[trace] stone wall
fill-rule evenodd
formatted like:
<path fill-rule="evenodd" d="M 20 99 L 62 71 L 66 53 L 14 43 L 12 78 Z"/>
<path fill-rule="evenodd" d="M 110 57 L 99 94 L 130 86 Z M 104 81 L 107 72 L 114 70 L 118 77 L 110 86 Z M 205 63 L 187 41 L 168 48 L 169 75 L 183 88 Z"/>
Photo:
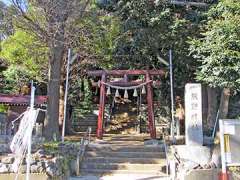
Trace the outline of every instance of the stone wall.
<path fill-rule="evenodd" d="M 10 144 L 12 140 L 13 136 L 7 135 L 0 135 L 0 155 L 5 154 L 11 153 L 10 148 Z M 43 137 L 33 136 L 32 141 L 32 146 L 33 150 L 37 150 L 41 145 L 44 141 L 44 138 Z"/>
<path fill-rule="evenodd" d="M 30 179 L 35 180 L 51 180 L 51 178 L 50 178 L 45 174 L 31 174 L 30 177 Z M 15 180 L 15 178 L 16 174 L 1 174 L 0 176 L 0 180 Z M 21 174 L 18 176 L 18 180 L 26 180 L 26 174 Z"/>
<path fill-rule="evenodd" d="M 75 175 L 76 171 L 75 166 L 76 162 L 76 158 L 79 150 L 80 144 L 78 143 L 56 143 L 58 142 L 50 143 L 45 143 L 41 142 L 35 138 L 34 143 L 32 147 L 33 151 L 32 153 L 31 168 L 31 174 L 37 178 L 37 175 L 41 175 L 42 179 L 50 179 L 63 180 L 67 179 L 71 175 Z M 13 165 L 14 161 L 18 158 L 14 154 L 10 154 L 9 143 L 5 145 L 7 146 L 2 148 L 0 162 L 0 179 L 12 179 L 14 176 L 14 170 Z M 27 159 L 23 158 L 22 165 L 20 166 L 19 173 L 22 178 L 26 172 L 26 160 Z M 2 142 L 6 142 L 10 140 L 6 135 Z M 3 178 L 7 176 L 9 178 Z M 3 143 L 1 144 L 3 147 Z"/>

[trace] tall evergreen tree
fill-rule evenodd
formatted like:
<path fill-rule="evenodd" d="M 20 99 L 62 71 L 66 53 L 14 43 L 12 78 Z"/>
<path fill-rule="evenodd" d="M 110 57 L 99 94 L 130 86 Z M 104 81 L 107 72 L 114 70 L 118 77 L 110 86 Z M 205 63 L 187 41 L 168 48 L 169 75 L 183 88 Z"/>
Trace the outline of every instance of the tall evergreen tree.
<path fill-rule="evenodd" d="M 228 103 L 231 90 L 240 90 L 240 1 L 236 0 L 220 0 L 220 2 L 216 5 L 211 8 L 208 13 L 208 19 L 207 24 L 203 27 L 202 32 L 202 37 L 198 39 L 194 39 L 191 43 L 192 45 L 190 49 L 195 58 L 200 62 L 200 66 L 197 73 L 197 79 L 211 86 L 223 88 L 222 96 L 220 106 L 220 117 L 225 118 L 228 112 Z"/>

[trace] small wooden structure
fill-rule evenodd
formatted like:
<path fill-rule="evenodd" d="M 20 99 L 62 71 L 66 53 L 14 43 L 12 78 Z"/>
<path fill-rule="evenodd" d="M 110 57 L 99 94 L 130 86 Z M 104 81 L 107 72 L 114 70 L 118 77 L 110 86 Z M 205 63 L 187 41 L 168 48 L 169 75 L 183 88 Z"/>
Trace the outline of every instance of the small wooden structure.
<path fill-rule="evenodd" d="M 30 104 L 30 99 L 31 99 L 30 95 L 12 95 L 0 94 L 0 104 L 12 106 L 29 106 Z M 37 106 L 41 106 L 47 103 L 47 96 L 35 96 L 35 105 Z"/>
<path fill-rule="evenodd" d="M 97 137 L 101 139 L 103 135 L 103 122 L 105 105 L 106 97 L 106 85 L 108 77 L 123 77 L 125 81 L 117 82 L 108 82 L 109 84 L 113 84 L 116 86 L 124 86 L 126 87 L 131 86 L 134 84 L 136 85 L 140 82 L 128 82 L 128 76 L 137 76 L 144 75 L 145 77 L 144 83 L 145 82 L 146 83 L 147 91 L 147 96 L 148 114 L 148 118 L 150 134 L 151 138 L 154 139 L 156 138 L 156 132 L 154 116 L 153 97 L 153 93 L 152 82 L 153 84 L 152 77 L 155 76 L 162 76 L 166 73 L 162 70 L 111 70 L 109 71 L 99 70 L 97 71 L 90 71 L 89 70 L 88 75 L 94 77 L 101 77 L 100 90 L 99 110 L 98 119 L 97 133 Z"/>
<path fill-rule="evenodd" d="M 8 106 L 8 108 L 5 123 L 7 123 L 3 126 L 2 124 L 0 125 L 6 128 L 7 129 L 3 131 L 7 132 L 4 134 L 13 134 L 9 131 L 11 131 L 11 122 L 24 112 L 30 104 L 30 99 L 32 98 L 28 95 L 12 95 L 0 94 L 0 104 Z M 36 96 L 35 99 L 35 106 L 40 107 L 45 106 L 47 102 L 47 96 Z M 43 123 L 45 117 L 45 113 L 41 112 L 40 111 L 37 121 Z M 0 122 L 3 123 L 3 120 Z"/>

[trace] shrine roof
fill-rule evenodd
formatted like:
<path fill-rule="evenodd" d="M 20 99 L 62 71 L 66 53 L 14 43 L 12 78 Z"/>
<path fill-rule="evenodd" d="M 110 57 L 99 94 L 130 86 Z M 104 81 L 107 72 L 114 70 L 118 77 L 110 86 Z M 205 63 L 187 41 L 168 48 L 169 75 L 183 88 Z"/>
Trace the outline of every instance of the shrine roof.
<path fill-rule="evenodd" d="M 3 104 L 13 106 L 27 106 L 31 103 L 30 102 L 31 97 L 28 95 L 12 95 L 0 94 L 0 104 Z M 47 103 L 47 96 L 35 96 L 35 105 L 39 105 L 37 106 L 43 105 Z"/>

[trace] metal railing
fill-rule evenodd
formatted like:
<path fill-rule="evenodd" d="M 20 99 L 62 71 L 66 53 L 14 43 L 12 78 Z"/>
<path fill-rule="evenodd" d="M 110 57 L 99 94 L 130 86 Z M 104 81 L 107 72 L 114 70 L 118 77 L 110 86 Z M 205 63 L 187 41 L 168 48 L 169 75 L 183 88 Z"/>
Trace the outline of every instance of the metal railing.
<path fill-rule="evenodd" d="M 83 137 L 81 138 L 79 151 L 77 155 L 76 164 L 76 169 L 75 171 L 77 176 L 81 175 L 80 174 L 80 164 L 84 156 L 85 150 L 87 145 L 90 143 L 91 139 L 91 134 L 92 128 L 90 127 L 89 126 Z"/>
<path fill-rule="evenodd" d="M 163 144 L 164 142 L 164 147 L 166 162 L 166 173 L 168 177 L 169 175 L 169 169 L 168 171 L 169 165 L 168 154 L 168 150 L 167 145 L 165 140 L 164 138 Z"/>

